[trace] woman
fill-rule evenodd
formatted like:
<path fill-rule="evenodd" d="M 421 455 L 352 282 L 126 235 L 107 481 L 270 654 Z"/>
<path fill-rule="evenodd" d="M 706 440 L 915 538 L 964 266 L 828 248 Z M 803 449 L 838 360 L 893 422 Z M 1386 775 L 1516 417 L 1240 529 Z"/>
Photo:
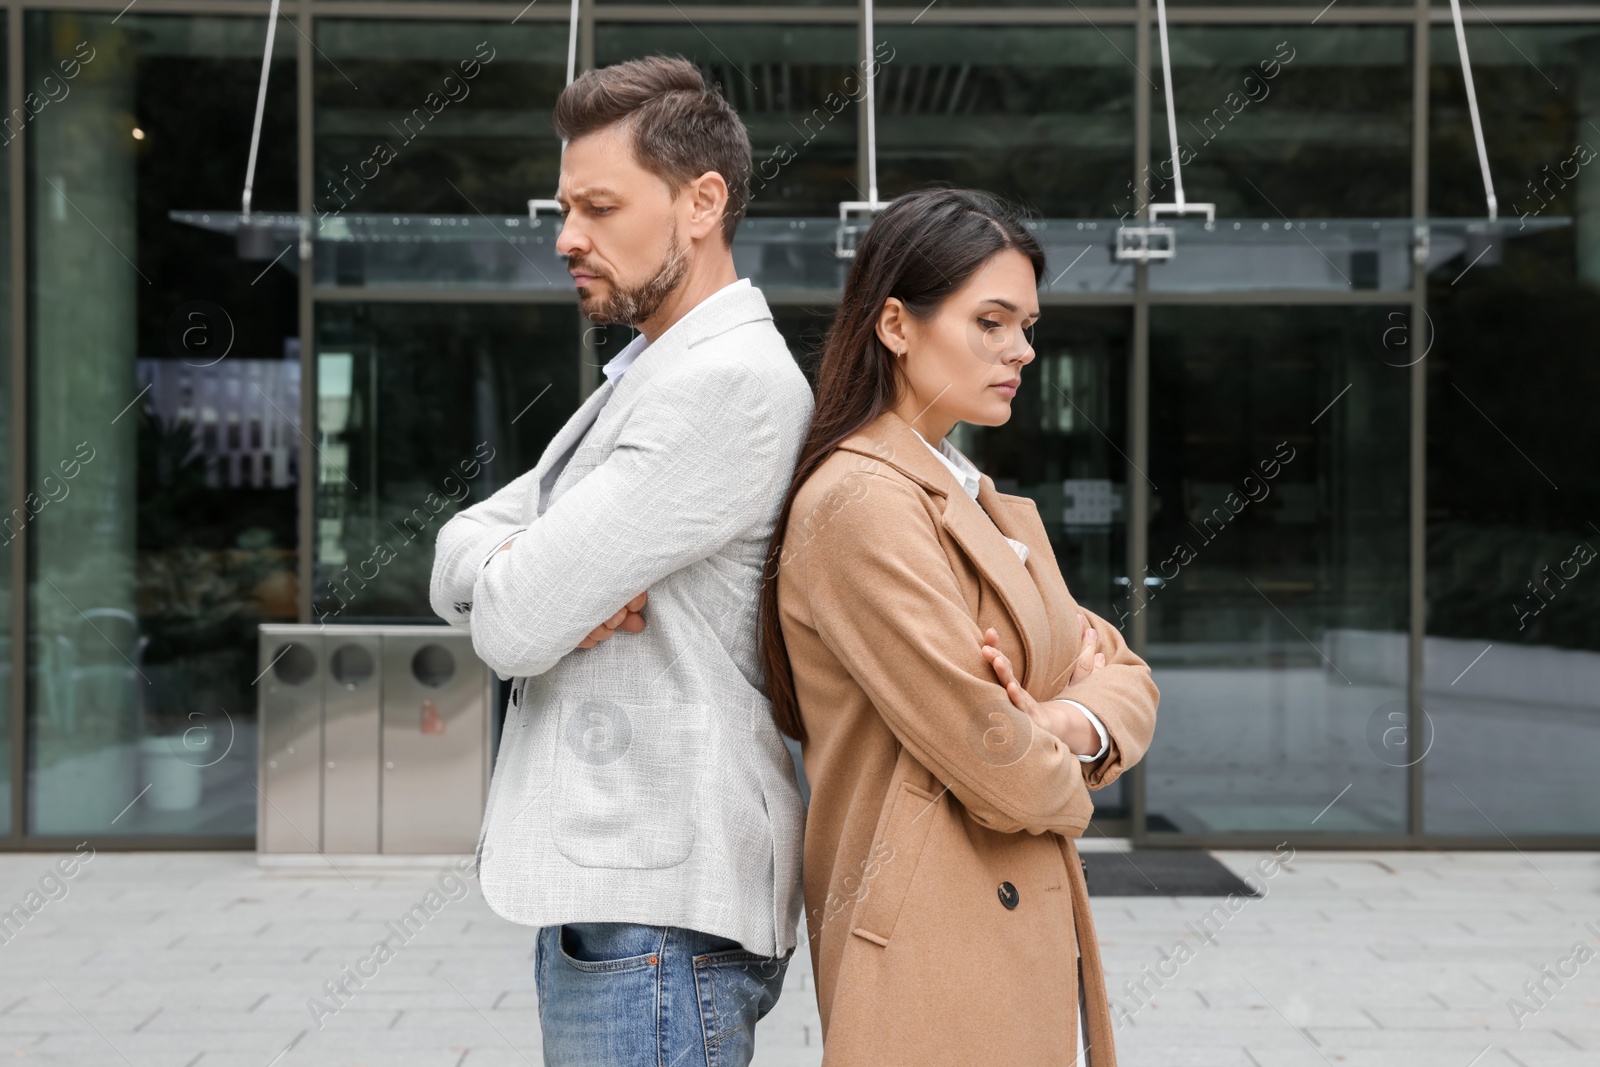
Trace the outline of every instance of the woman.
<path fill-rule="evenodd" d="M 1111 626 L 1076 605 L 1059 571 L 1035 503 L 1001 493 L 943 438 L 956 422 L 1003 425 L 1026 364 L 1045 257 L 1013 211 L 987 194 L 941 188 L 894 200 L 863 236 L 819 366 L 815 414 L 776 528 L 761 605 L 764 661 L 777 724 L 801 743 L 811 794 L 804 849 L 804 889 L 826 1065 L 1018 1064 L 1115 1064 L 1111 1017 L 1075 839 L 1085 831 L 1094 808 L 1088 791 L 1108 785 L 1143 755 L 1153 733 L 1157 696 L 1148 669 Z"/>

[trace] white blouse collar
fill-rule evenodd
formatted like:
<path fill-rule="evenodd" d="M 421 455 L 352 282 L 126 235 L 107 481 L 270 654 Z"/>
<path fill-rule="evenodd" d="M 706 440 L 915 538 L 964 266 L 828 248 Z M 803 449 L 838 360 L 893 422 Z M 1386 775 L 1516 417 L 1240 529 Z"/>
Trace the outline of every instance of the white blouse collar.
<path fill-rule="evenodd" d="M 913 426 L 913 431 L 944 465 L 950 470 L 969 497 L 976 500 L 980 486 L 980 473 L 973 463 L 950 443 L 947 438 L 941 438 L 938 447 L 932 446 Z"/>
<path fill-rule="evenodd" d="M 945 438 L 941 438 L 937 448 L 930 444 L 912 427 L 919 438 L 951 472 L 970 498 L 976 501 L 979 492 L 981 475 L 976 466 Z M 1006 536 L 1007 540 L 1021 561 L 1026 562 L 1030 549 L 1022 542 Z"/>

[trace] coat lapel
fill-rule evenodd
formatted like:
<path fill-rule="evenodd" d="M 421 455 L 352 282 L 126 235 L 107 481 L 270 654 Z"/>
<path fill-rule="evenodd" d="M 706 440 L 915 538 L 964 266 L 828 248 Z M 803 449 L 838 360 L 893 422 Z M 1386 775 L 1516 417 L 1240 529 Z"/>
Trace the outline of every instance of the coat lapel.
<path fill-rule="evenodd" d="M 982 476 L 978 500 L 972 500 L 914 430 L 896 412 L 888 411 L 840 444 L 840 448 L 877 459 L 915 481 L 931 494 L 943 498 L 941 524 L 1000 598 L 1021 638 L 1022 648 L 1017 673 L 1024 687 L 1033 693 L 1036 686 L 1050 680 L 1049 649 L 1050 620 L 1032 572 L 1040 553 L 1051 549 L 1016 513 L 1017 499 L 998 493 L 987 475 Z M 1025 565 L 1006 540 L 1009 535 L 1029 546 L 1029 563 Z"/>

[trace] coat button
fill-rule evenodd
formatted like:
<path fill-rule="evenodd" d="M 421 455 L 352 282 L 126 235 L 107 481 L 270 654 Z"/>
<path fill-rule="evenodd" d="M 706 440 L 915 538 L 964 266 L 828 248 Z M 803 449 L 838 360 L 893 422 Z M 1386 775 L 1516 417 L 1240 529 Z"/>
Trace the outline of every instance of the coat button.
<path fill-rule="evenodd" d="M 998 888 L 998 895 L 1001 903 L 1008 910 L 1015 909 L 1019 901 L 1019 895 L 1015 886 L 1008 881 L 1003 881 Z"/>

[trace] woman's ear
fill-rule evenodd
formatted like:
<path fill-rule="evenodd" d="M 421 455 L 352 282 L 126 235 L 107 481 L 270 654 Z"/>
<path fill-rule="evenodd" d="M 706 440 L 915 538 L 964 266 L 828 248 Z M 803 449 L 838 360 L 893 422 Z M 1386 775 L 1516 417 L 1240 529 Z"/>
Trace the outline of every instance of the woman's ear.
<path fill-rule="evenodd" d="M 899 298 L 889 297 L 880 311 L 876 326 L 876 333 L 881 342 L 893 353 L 898 355 L 908 350 L 909 342 L 907 331 L 909 314 Z"/>

